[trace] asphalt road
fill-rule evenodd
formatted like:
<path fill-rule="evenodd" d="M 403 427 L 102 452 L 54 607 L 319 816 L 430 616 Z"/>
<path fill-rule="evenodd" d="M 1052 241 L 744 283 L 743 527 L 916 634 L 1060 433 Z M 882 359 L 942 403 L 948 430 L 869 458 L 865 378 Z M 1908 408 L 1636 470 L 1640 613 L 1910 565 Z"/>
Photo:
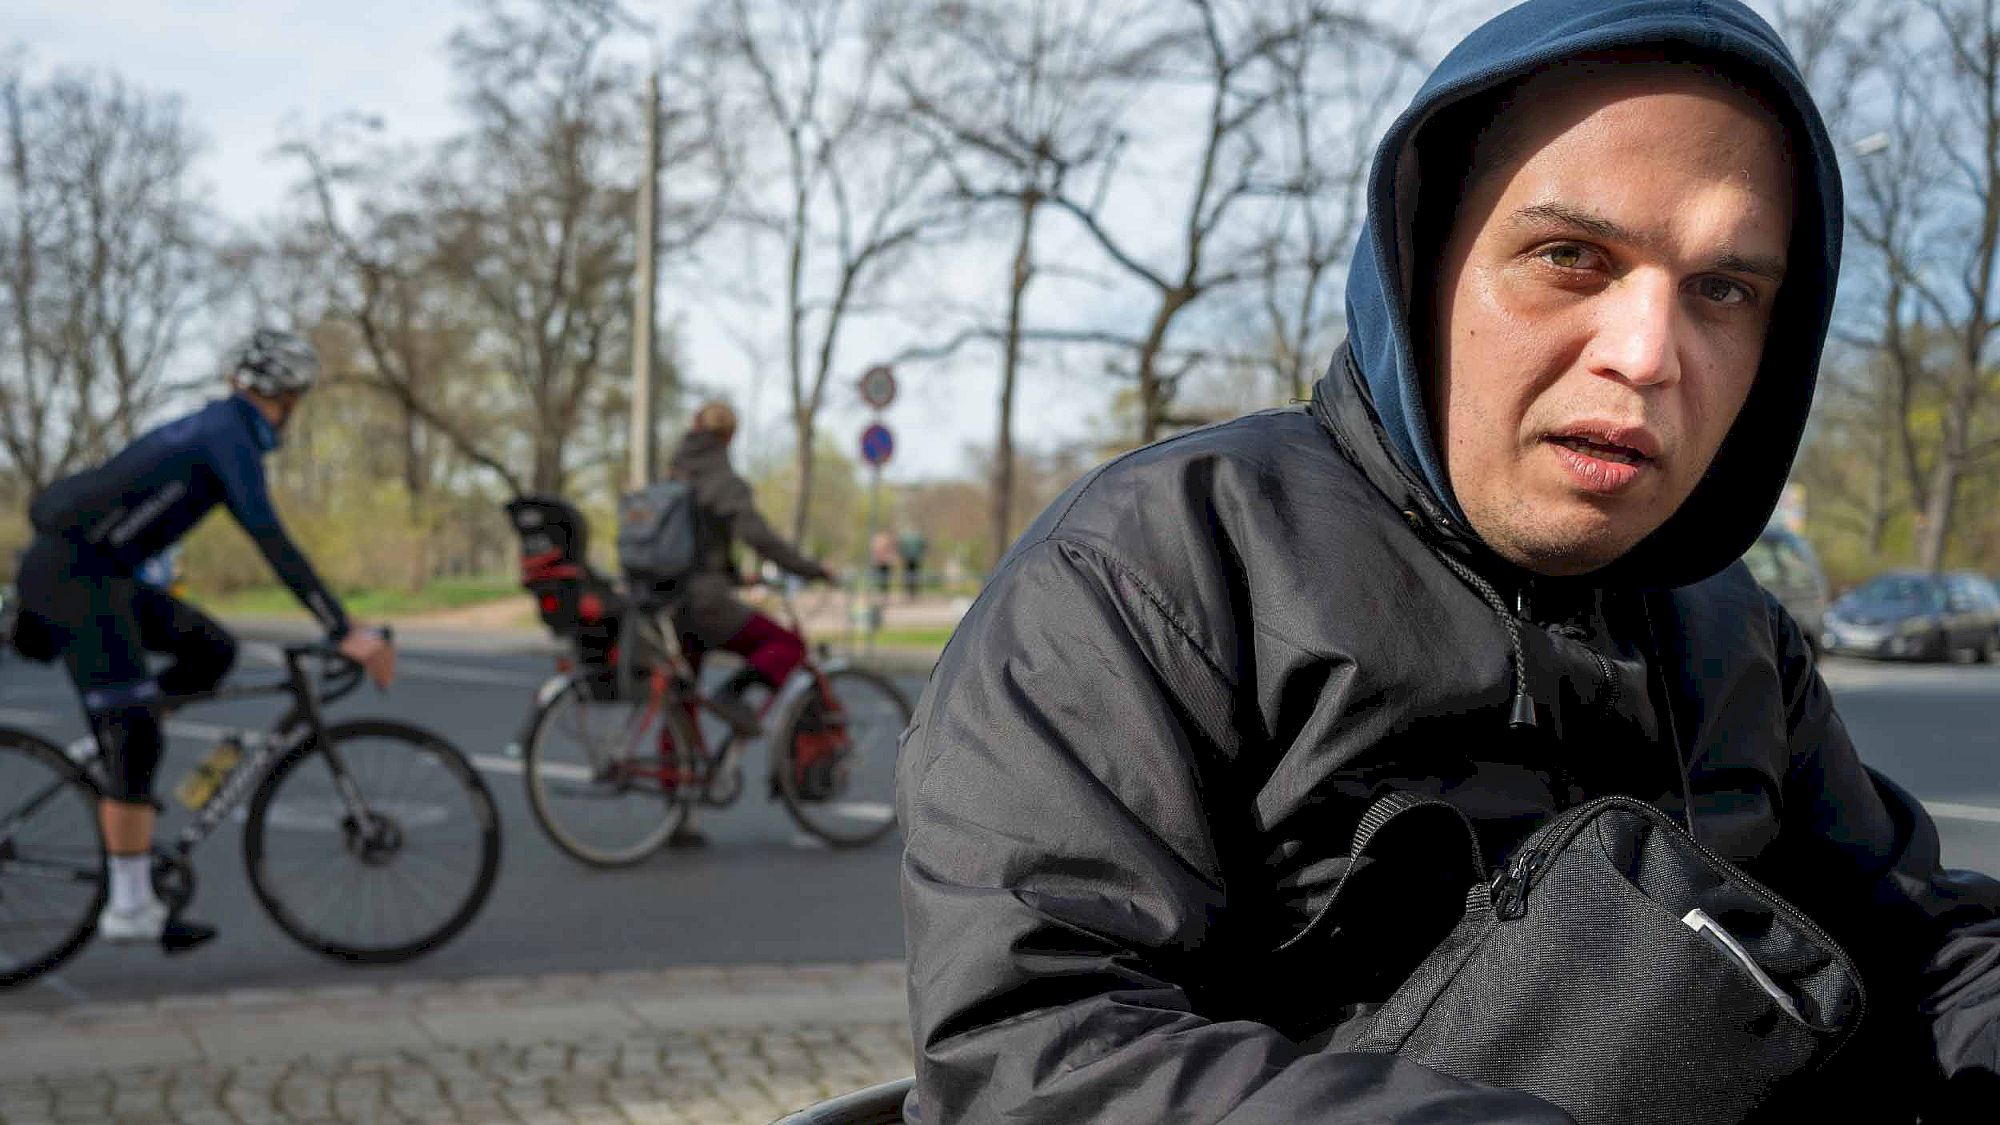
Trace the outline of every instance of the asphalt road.
<path fill-rule="evenodd" d="M 416 650 L 404 645 L 397 685 L 385 695 L 367 687 L 332 709 L 328 717 L 388 716 L 439 731 L 476 760 L 499 808 L 504 843 L 501 867 L 491 898 L 470 927 L 442 949 L 403 966 L 357 967 L 329 960 L 292 942 L 253 899 L 243 867 L 241 822 L 226 822 L 195 851 L 200 884 L 193 916 L 218 924 L 221 936 L 197 952 L 169 958 L 152 949 L 94 944 L 34 986 L 0 993 L 0 1011 L 80 1000 L 128 999 L 222 988 L 259 988 L 727 963 L 834 962 L 900 958 L 903 948 L 896 874 L 900 843 L 896 834 L 863 849 L 833 851 L 802 835 L 780 806 L 753 784 L 732 808 L 703 811 L 699 824 L 711 843 L 700 851 L 663 851 L 634 867 L 610 871 L 587 868 L 559 852 L 541 835 L 527 805 L 517 761 L 505 755 L 538 686 L 554 671 L 547 656 Z M 13 661 L 0 667 L 0 724 L 25 725 L 61 742 L 83 733 L 73 693 L 59 671 Z M 213 746 L 213 728 L 270 722 L 276 705 L 259 702 L 190 709 L 169 722 L 170 743 L 157 783 L 162 796 Z M 186 815 L 169 800 L 160 836 L 176 832 Z M 746 777 L 761 779 L 762 755 L 756 751 L 744 762 Z M 905 676 L 899 683 L 914 698 L 922 679 Z"/>
<path fill-rule="evenodd" d="M 550 664 L 546 656 L 405 648 L 402 679 L 387 696 L 366 689 L 337 708 L 337 715 L 389 715 L 438 730 L 476 758 L 500 806 L 506 848 L 499 880 L 484 913 L 451 944 L 416 962 L 383 968 L 356 968 L 324 959 L 287 939 L 253 901 L 243 871 L 240 827 L 228 823 L 196 853 L 201 881 L 197 915 L 222 927 L 217 942 L 191 955 L 167 959 L 154 950 L 93 945 L 43 982 L 0 995 L 0 1011 L 198 991 L 724 963 L 821 962 L 901 957 L 903 951 L 896 876 L 897 837 L 857 851 L 829 851 L 802 838 L 780 808 L 753 785 L 735 807 L 702 817 L 712 845 L 697 852 L 663 852 L 633 868 L 606 872 L 578 865 L 545 841 L 527 811 L 517 765 L 503 753 Z M 1863 757 L 1922 797 L 1937 815 L 1947 864 L 2000 872 L 2000 667 L 1890 666 L 1834 660 L 1826 670 Z M 59 672 L 15 662 L 0 667 L 0 723 L 29 724 L 58 739 L 80 734 L 73 698 Z M 189 712 L 176 728 L 161 775 L 163 792 L 208 749 L 210 727 L 269 718 L 269 707 L 240 705 Z M 901 684 L 914 696 L 921 681 L 904 676 Z M 180 814 L 170 813 L 163 826 L 172 832 Z"/>

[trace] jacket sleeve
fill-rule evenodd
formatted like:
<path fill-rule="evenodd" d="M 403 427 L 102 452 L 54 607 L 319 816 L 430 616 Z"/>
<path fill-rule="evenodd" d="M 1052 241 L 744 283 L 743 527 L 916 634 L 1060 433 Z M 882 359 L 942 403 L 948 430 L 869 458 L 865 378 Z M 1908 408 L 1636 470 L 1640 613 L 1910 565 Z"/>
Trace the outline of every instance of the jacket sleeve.
<path fill-rule="evenodd" d="M 1197 1007 L 1203 979 L 1220 976 L 1221 941 L 1210 939 L 1230 906 L 1211 820 L 1228 818 L 1205 789 L 1236 708 L 1233 685 L 1150 592 L 1152 585 L 1089 546 L 1045 540 L 1018 552 L 962 623 L 932 678 L 899 760 L 898 803 L 907 841 L 902 873 L 920 1117 L 923 1122 L 1155 1122 L 1269 1125 L 1468 1121 L 1511 1123 L 1568 1123 L 1563 1112 L 1528 1095 L 1465 1083 L 1392 1055 L 1310 1051 L 1262 1023 L 1211 1018 Z"/>
<path fill-rule="evenodd" d="M 1785 689 L 1792 757 L 1783 792 L 1785 828 L 1794 852 L 1806 851 L 1807 869 L 1829 876 L 1818 881 L 1846 900 L 1821 905 L 1830 918 L 1847 914 L 1851 929 L 1889 971 L 1883 990 L 1871 986 L 1869 1020 L 1916 1021 L 1921 1048 L 1934 1054 L 1937 1069 L 1929 1077 L 1947 1080 L 1939 1096 L 1955 1104 L 1969 1098 L 1983 1101 L 1989 1114 L 2000 1091 L 2000 912 L 2000 883 L 1982 874 L 1944 868 L 1936 824 L 1917 798 L 1861 763 L 1799 626 L 1773 601 Z"/>
<path fill-rule="evenodd" d="M 260 454 L 249 444 L 231 444 L 216 451 L 215 466 L 223 485 L 226 504 L 235 519 L 256 545 L 278 577 L 334 640 L 345 636 L 349 629 L 346 613 L 284 529 L 272 504 Z"/>
<path fill-rule="evenodd" d="M 804 578 L 818 578 L 826 573 L 821 564 L 803 553 L 773 529 L 756 508 L 753 493 L 747 482 L 732 474 L 721 482 L 716 494 L 709 502 L 712 511 L 729 524 L 732 537 L 742 541 L 785 571 Z"/>

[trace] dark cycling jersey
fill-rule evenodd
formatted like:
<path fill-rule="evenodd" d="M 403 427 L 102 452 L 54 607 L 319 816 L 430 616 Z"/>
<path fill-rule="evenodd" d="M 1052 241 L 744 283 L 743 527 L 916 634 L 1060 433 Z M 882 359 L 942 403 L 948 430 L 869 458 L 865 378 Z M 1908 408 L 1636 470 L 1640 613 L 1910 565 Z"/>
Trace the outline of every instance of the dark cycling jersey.
<path fill-rule="evenodd" d="M 31 506 L 30 517 L 36 531 L 69 539 L 127 575 L 187 534 L 215 506 L 223 503 L 258 547 L 277 575 L 335 639 L 344 636 L 349 627 L 343 610 L 283 528 L 270 500 L 262 457 L 278 446 L 278 433 L 249 400 L 234 395 L 150 431 L 106 463 L 55 482 Z"/>

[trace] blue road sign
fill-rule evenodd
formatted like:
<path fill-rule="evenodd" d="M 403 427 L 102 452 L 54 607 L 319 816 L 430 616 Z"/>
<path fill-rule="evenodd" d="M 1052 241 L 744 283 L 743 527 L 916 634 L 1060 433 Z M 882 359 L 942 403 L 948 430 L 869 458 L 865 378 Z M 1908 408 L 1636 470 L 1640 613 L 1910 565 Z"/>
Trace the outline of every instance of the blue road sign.
<path fill-rule="evenodd" d="M 863 431 L 861 439 L 862 458 L 872 466 L 880 467 L 891 459 L 894 449 L 893 435 L 887 427 L 880 423 L 873 423 Z"/>

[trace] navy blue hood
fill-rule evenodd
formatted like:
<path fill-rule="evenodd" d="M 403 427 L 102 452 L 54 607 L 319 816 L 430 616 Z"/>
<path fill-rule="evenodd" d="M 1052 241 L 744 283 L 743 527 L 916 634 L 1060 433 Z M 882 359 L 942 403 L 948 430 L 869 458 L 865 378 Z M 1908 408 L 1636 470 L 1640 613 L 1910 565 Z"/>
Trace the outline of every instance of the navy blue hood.
<path fill-rule="evenodd" d="M 1478 28 L 1443 59 L 1377 149 L 1368 184 L 1368 216 L 1353 257 L 1347 284 L 1348 347 L 1391 453 L 1466 536 L 1470 536 L 1432 436 L 1426 404 L 1428 348 L 1412 336 L 1430 328 L 1412 323 L 1413 287 L 1435 285 L 1436 262 L 1415 259 L 1424 253 L 1414 223 L 1451 221 L 1417 207 L 1425 172 L 1460 180 L 1466 168 L 1420 169 L 1424 131 L 1441 113 L 1560 60 L 1609 50 L 1663 48 L 1714 62 L 1760 86 L 1791 136 L 1799 184 L 1787 277 L 1776 300 L 1762 367 L 1745 406 L 1710 470 L 1680 511 L 1597 578 L 1655 587 L 1679 586 L 1719 573 L 1750 547 L 1776 507 L 1804 431 L 1833 300 L 1841 247 L 1842 197 L 1835 154 L 1794 61 L 1773 28 L 1736 0 L 1528 0 Z M 1321 395 L 1350 393 L 1338 369 L 1320 384 Z"/>

